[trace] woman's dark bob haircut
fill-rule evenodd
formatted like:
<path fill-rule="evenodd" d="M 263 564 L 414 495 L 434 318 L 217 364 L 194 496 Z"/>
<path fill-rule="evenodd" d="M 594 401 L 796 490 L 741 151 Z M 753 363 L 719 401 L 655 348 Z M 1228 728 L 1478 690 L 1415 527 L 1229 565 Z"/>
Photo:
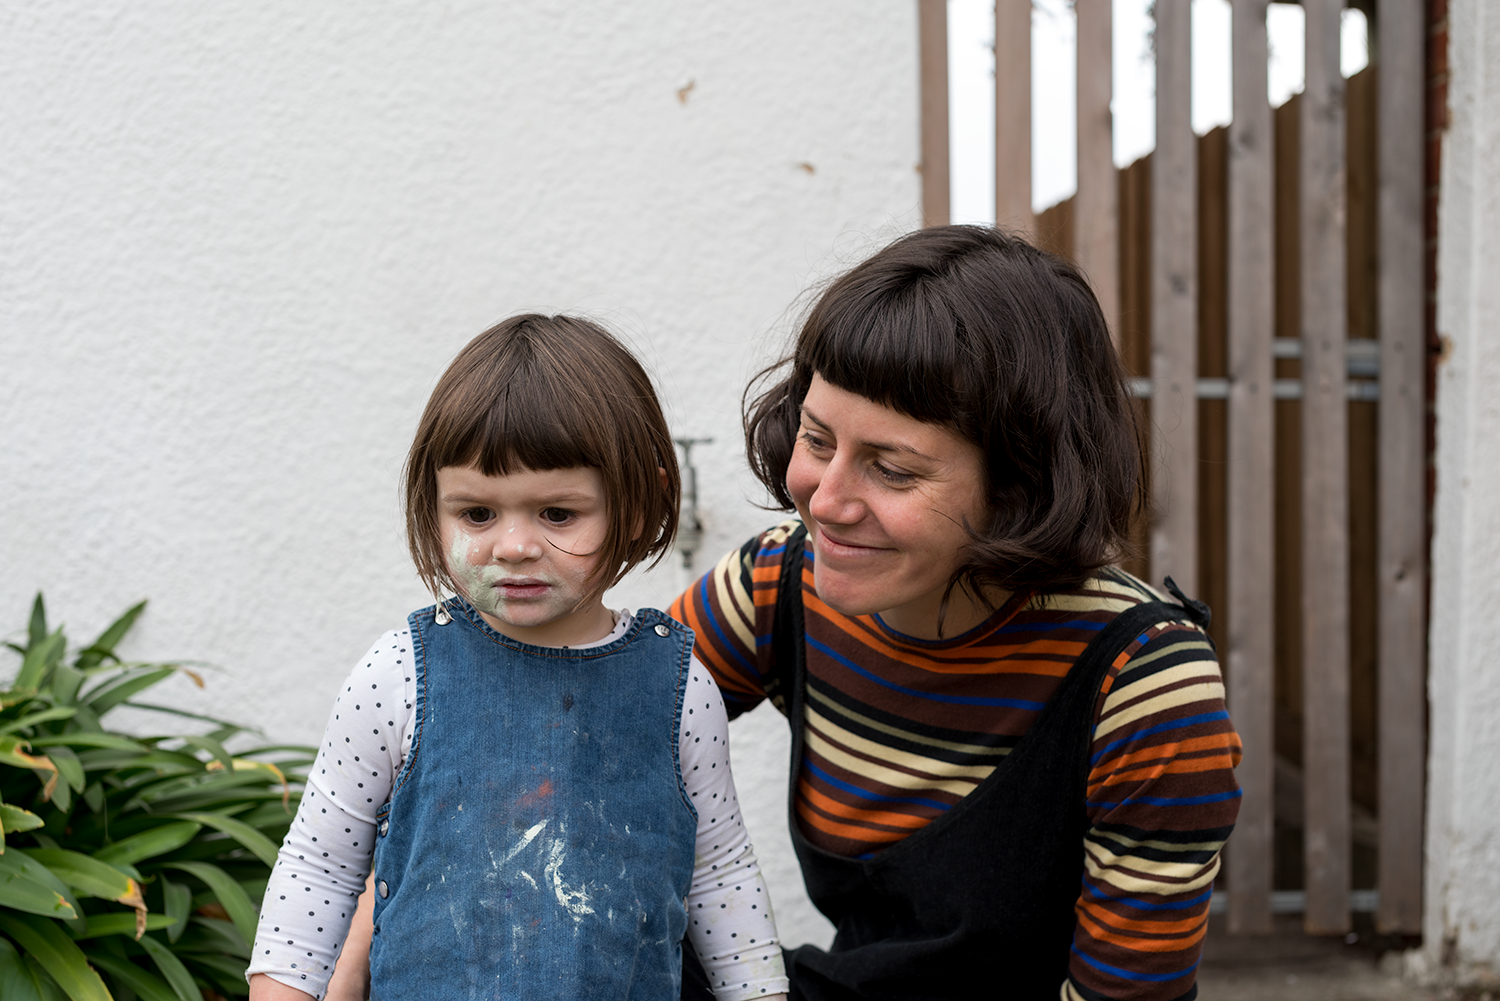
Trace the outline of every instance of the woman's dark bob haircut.
<path fill-rule="evenodd" d="M 978 226 L 943 226 L 911 232 L 833 281 L 815 302 L 802 327 L 792 355 L 763 372 L 746 395 L 745 429 L 750 466 L 782 508 L 795 506 L 784 482 L 798 432 L 800 408 L 815 372 L 829 383 L 924 422 L 945 426 L 979 447 L 987 460 L 990 523 L 968 526 L 971 539 L 949 586 L 962 585 L 978 597 L 988 589 L 1047 593 L 1074 588 L 1127 551 L 1129 519 L 1144 495 L 1139 428 L 1123 370 L 1100 307 L 1084 276 L 1074 266 L 1002 231 Z"/>
<path fill-rule="evenodd" d="M 521 468 L 538 471 L 592 466 L 603 475 L 609 526 L 600 548 L 592 595 L 602 594 L 637 564 L 666 554 L 677 528 L 680 479 L 673 441 L 649 378 L 633 355 L 602 327 L 577 317 L 528 314 L 508 318 L 472 340 L 445 370 L 425 408 L 406 462 L 404 478 L 407 542 L 420 577 L 436 596 L 443 588 L 460 594 L 448 569 L 440 525 L 436 473 L 446 466 L 476 466 L 484 475 L 506 475 Z"/>

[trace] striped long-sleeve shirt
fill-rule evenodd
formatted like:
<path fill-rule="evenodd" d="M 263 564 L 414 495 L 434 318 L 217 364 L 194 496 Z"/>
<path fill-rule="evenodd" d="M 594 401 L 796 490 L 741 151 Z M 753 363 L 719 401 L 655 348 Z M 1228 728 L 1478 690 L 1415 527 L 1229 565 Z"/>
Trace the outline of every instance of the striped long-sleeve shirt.
<path fill-rule="evenodd" d="M 1117 613 L 1161 595 L 1121 570 L 1108 569 L 1079 589 L 1039 597 L 1016 594 L 982 625 L 951 639 L 928 641 L 898 634 L 874 615 L 845 616 L 818 600 L 810 564 L 802 575 L 807 657 L 804 755 L 794 802 L 800 829 L 812 843 L 848 857 L 869 857 L 941 816 L 989 775 L 1023 736 L 1084 647 Z M 1223 682 L 1210 640 L 1192 623 L 1168 618 L 1146 630 L 1117 655 L 1103 681 L 1096 704 L 1086 809 L 1089 820 L 1069 976 L 1060 989 L 1063 999 L 1191 999 L 1219 851 L 1233 826 L 1240 796 L 1233 770 L 1241 747 L 1225 711 Z M 728 556 L 674 604 L 670 612 L 697 632 L 697 656 L 715 675 L 733 717 L 767 698 L 786 712 L 771 642 L 784 543 L 797 522 L 783 522 Z"/>

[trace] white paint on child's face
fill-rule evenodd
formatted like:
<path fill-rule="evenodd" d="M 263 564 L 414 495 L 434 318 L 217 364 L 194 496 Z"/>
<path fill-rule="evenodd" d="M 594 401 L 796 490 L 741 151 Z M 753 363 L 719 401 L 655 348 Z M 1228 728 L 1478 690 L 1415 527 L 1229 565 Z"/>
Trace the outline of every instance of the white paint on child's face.
<path fill-rule="evenodd" d="M 505 476 L 489 476 L 471 467 L 445 467 L 437 471 L 440 526 L 453 582 L 492 628 L 517 640 L 543 646 L 577 645 L 604 638 L 614 622 L 598 596 L 588 597 L 609 521 L 602 477 L 597 469 L 583 467 L 542 471 L 519 469 Z"/>

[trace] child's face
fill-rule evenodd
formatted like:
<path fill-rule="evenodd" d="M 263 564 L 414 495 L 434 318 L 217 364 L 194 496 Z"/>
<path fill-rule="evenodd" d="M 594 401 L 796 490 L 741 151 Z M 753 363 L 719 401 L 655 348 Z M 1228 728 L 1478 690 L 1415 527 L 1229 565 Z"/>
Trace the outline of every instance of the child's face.
<path fill-rule="evenodd" d="M 612 618 L 597 595 L 584 602 L 607 530 L 606 498 L 601 473 L 586 467 L 541 471 L 522 469 L 503 476 L 488 476 L 471 467 L 442 467 L 436 474 L 441 531 L 453 580 L 490 626 L 510 638 L 542 646 L 576 645 L 604 638 L 612 627 Z"/>

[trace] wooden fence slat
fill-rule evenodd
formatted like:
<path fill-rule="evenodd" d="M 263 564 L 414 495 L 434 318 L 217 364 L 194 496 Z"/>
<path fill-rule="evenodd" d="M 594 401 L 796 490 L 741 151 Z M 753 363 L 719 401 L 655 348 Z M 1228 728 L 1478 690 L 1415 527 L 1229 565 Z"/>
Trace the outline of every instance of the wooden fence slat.
<path fill-rule="evenodd" d="M 1425 431 L 1423 323 L 1422 104 L 1424 5 L 1420 0 L 1383 0 L 1379 9 L 1378 115 L 1379 169 L 1379 320 L 1380 354 L 1378 603 L 1379 611 L 1379 832 L 1377 929 L 1384 934 L 1421 932 L 1425 745 Z"/>
<path fill-rule="evenodd" d="M 1151 578 L 1155 584 L 1168 574 L 1190 595 L 1197 593 L 1198 436 L 1197 431 L 1197 223 L 1196 140 L 1191 127 L 1191 0 L 1157 0 L 1155 7 L 1156 90 L 1156 147 L 1152 157 L 1152 201 L 1151 410 L 1155 441 L 1152 468 Z"/>
<path fill-rule="evenodd" d="M 1274 617 L 1274 550 L 1266 541 L 1274 537 L 1273 264 L 1273 124 L 1267 97 L 1267 0 L 1238 0 L 1233 6 L 1233 118 L 1229 130 L 1229 307 L 1228 311 L 1229 369 L 1227 501 L 1228 701 L 1245 753 L 1237 773 L 1243 793 L 1240 816 L 1228 857 L 1230 895 L 1228 921 L 1230 932 L 1266 934 L 1272 930 L 1274 755 L 1273 698 Z"/>
<path fill-rule="evenodd" d="M 1075 260 L 1089 278 L 1099 300 L 1116 345 L 1120 344 L 1120 278 L 1118 220 L 1118 181 L 1113 159 L 1111 96 L 1112 90 L 1112 0 L 1076 0 L 1077 44 L 1077 166 L 1078 188 L 1074 208 L 1075 232 Z"/>
<path fill-rule="evenodd" d="M 996 225 L 1033 239 L 1037 230 L 1032 208 L 1031 75 L 1031 0 L 996 0 L 995 7 L 995 110 L 996 116 L 995 149 Z"/>
<path fill-rule="evenodd" d="M 920 127 L 923 224 L 927 226 L 946 225 L 950 220 L 950 183 L 947 0 L 919 0 L 918 15 L 920 78 Z"/>
<path fill-rule="evenodd" d="M 1348 417 L 1345 346 L 1347 330 L 1345 203 L 1346 198 L 1344 81 L 1340 70 L 1341 0 L 1305 0 L 1306 24 L 1305 84 L 1300 119 L 1301 323 L 1302 349 L 1303 617 L 1305 836 L 1306 931 L 1316 934 L 1345 932 L 1350 928 L 1351 849 L 1349 633 Z"/>

